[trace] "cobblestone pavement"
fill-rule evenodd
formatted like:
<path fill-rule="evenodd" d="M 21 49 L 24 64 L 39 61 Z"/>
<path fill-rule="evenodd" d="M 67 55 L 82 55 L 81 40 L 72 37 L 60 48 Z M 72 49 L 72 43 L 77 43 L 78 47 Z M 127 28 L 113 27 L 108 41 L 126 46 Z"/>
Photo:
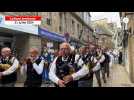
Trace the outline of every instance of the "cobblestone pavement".
<path fill-rule="evenodd" d="M 113 65 L 110 69 L 110 76 L 111 77 L 107 78 L 107 83 L 103 83 L 103 81 L 102 80 L 103 85 L 102 83 L 102 87 L 134 87 L 134 86 L 133 82 L 132 84 L 129 78 L 128 73 L 126 71 L 125 67 L 124 67 L 120 65 L 117 64 Z M 98 87 L 97 82 L 95 76 L 94 77 L 94 82 L 93 86 L 96 87 Z"/>
<path fill-rule="evenodd" d="M 111 77 L 107 78 L 107 83 L 103 83 L 103 80 L 102 83 L 102 87 L 134 87 L 134 84 L 131 83 L 127 72 L 126 71 L 125 67 L 124 67 L 120 65 L 117 64 L 113 65 L 110 69 L 110 76 Z M 42 86 L 40 87 L 54 87 L 54 84 L 49 82 L 43 82 Z M 96 82 L 96 78 L 94 75 L 93 87 L 98 87 L 97 80 Z M 23 87 L 23 83 L 16 83 L 16 87 Z"/>

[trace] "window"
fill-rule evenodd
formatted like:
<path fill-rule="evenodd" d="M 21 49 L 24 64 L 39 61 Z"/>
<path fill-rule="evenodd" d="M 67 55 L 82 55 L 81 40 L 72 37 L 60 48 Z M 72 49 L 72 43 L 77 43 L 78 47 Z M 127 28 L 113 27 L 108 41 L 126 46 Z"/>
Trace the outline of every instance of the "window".
<path fill-rule="evenodd" d="M 59 31 L 62 32 L 62 28 L 60 24 L 59 29 Z"/>
<path fill-rule="evenodd" d="M 67 27 L 68 29 L 67 22 L 67 15 L 68 14 L 64 13 L 64 31 L 67 32 L 68 31 Z"/>
<path fill-rule="evenodd" d="M 77 31 L 79 35 L 80 33 L 80 28 L 78 23 L 77 25 Z"/>
<path fill-rule="evenodd" d="M 73 34 L 75 31 L 75 23 L 73 19 L 72 21 L 72 28 Z"/>
<path fill-rule="evenodd" d="M 49 12 L 49 18 L 46 19 L 47 24 L 50 25 L 52 24 L 52 14 L 53 13 Z"/>
<path fill-rule="evenodd" d="M 60 11 L 59 16 L 60 20 L 59 31 L 62 32 L 63 31 L 62 29 L 63 21 L 62 20 L 63 16 L 62 18 L 62 13 Z"/>
<path fill-rule="evenodd" d="M 51 25 L 51 19 L 49 18 L 48 17 L 46 21 L 48 25 Z"/>

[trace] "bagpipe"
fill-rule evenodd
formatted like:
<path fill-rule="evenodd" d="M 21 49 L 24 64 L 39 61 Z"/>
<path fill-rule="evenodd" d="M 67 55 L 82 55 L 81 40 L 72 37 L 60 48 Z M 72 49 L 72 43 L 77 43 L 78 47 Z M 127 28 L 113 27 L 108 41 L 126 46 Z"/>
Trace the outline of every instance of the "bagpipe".
<path fill-rule="evenodd" d="M 76 66 L 74 64 L 71 64 L 71 63 L 66 63 L 62 65 L 62 68 L 65 69 L 63 73 L 61 73 L 61 79 L 63 79 L 65 81 L 65 85 L 68 86 L 74 82 L 72 79 L 70 80 L 70 78 L 69 77 L 74 73 L 76 72 Z M 64 74 L 63 74 L 64 73 Z"/>
<path fill-rule="evenodd" d="M 27 62 L 31 62 L 31 59 L 28 57 L 22 57 L 20 60 L 20 65 L 23 65 L 27 63 Z"/>
<path fill-rule="evenodd" d="M 65 65 L 69 68 L 69 74 L 72 74 L 76 72 L 76 65 L 73 64 L 73 65 L 69 63 Z"/>
<path fill-rule="evenodd" d="M 70 75 L 76 72 L 75 66 L 69 63 L 65 63 L 61 66 L 60 66 L 64 71 L 65 76 L 66 75 Z"/>
<path fill-rule="evenodd" d="M 13 60 L 12 62 L 10 58 L 8 61 L 7 59 L 5 63 L 0 63 L 0 69 L 5 70 L 9 69 L 12 65 L 14 62 L 15 58 L 14 56 Z"/>
<path fill-rule="evenodd" d="M 11 66 L 10 64 L 0 64 L 0 69 L 5 70 L 9 69 Z"/>
<path fill-rule="evenodd" d="M 44 62 L 44 68 L 49 68 L 49 64 L 50 64 L 46 59 Z"/>

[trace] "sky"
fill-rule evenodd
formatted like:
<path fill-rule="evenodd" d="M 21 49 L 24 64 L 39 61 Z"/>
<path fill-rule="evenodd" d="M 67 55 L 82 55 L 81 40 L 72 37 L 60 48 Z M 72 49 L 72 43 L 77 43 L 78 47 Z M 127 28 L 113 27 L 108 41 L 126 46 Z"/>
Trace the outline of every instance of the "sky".
<path fill-rule="evenodd" d="M 117 27 L 121 27 L 120 23 L 120 19 L 119 12 L 90 12 L 91 16 L 91 19 L 92 21 L 100 19 L 107 18 L 108 20 L 108 22 L 116 22 L 117 23 Z"/>

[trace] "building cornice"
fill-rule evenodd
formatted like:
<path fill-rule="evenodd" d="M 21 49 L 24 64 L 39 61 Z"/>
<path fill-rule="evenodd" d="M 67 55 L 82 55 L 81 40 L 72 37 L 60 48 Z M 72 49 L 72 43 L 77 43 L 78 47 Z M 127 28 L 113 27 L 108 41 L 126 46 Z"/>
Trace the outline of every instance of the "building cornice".
<path fill-rule="evenodd" d="M 91 32 L 92 31 L 93 32 L 94 31 L 92 27 L 90 25 L 86 24 L 86 22 L 75 12 L 71 12 L 69 13 L 73 15 L 71 16 L 73 16 L 83 24 L 89 28 Z"/>

